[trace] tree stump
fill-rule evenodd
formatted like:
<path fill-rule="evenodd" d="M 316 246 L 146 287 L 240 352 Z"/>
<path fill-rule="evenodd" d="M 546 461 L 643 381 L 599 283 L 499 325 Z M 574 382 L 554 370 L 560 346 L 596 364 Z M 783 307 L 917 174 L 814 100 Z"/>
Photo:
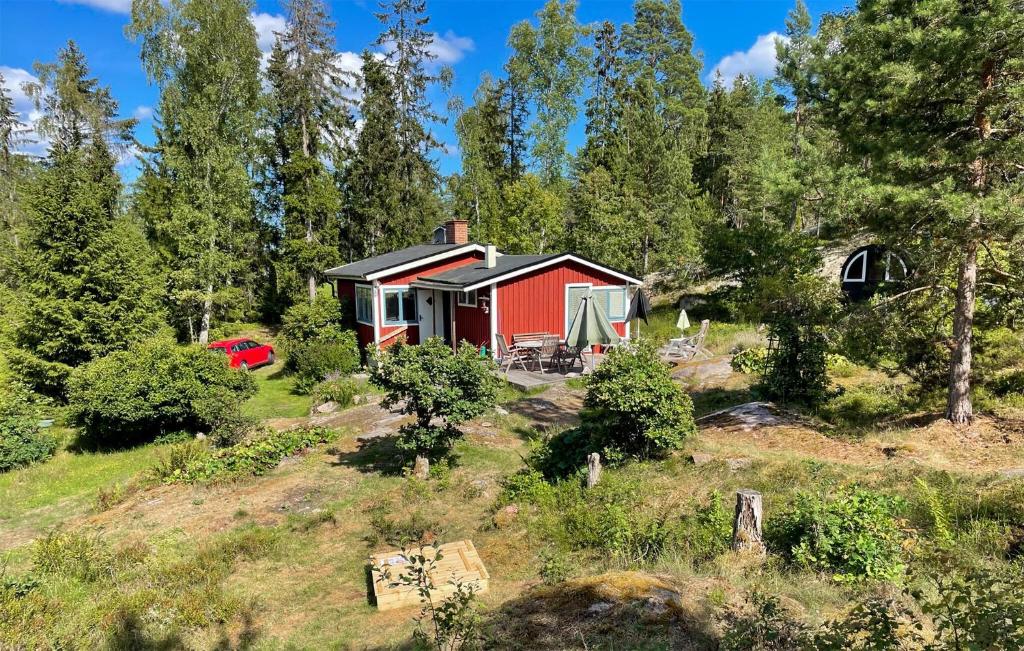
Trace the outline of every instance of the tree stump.
<path fill-rule="evenodd" d="M 599 482 L 601 471 L 600 455 L 597 453 L 592 453 L 588 455 L 588 464 L 587 489 L 592 488 Z"/>
<path fill-rule="evenodd" d="M 735 514 L 732 544 L 732 549 L 736 551 L 751 552 L 763 556 L 766 552 L 762 534 L 762 496 L 759 492 L 748 489 L 737 490 L 737 500 Z"/>
<path fill-rule="evenodd" d="M 417 455 L 415 459 L 413 470 L 413 475 L 418 478 L 425 480 L 429 478 L 429 459 L 425 456 Z"/>

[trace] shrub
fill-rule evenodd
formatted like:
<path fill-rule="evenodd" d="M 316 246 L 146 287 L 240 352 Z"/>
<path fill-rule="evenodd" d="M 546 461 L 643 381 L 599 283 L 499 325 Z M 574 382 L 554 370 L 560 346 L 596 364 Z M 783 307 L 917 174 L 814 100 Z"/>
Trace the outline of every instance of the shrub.
<path fill-rule="evenodd" d="M 901 499 L 854 487 L 839 489 L 827 499 L 802 493 L 798 495 L 793 509 L 781 518 L 770 537 L 787 552 L 795 562 L 810 567 L 833 572 L 835 580 L 844 581 L 871 579 L 894 581 L 900 579 L 905 567 L 901 559 L 904 536 L 895 518 L 905 505 Z"/>
<path fill-rule="evenodd" d="M 540 472 L 546 478 L 551 480 L 565 478 L 581 470 L 586 464 L 587 455 L 593 450 L 594 446 L 591 442 L 590 434 L 582 428 L 572 428 L 546 437 L 532 452 L 527 461 L 528 465 Z"/>
<path fill-rule="evenodd" d="M 519 502 L 537 504 L 550 502 L 555 494 L 553 486 L 547 482 L 541 472 L 528 468 L 508 476 L 501 481 L 502 491 L 498 501 L 499 506 Z"/>
<path fill-rule="evenodd" d="M 924 612 L 931 616 L 942 649 L 976 649 L 1007 650 L 1024 648 L 1024 576 L 1017 567 L 1001 573 L 982 571 L 965 575 L 938 576 L 934 579 L 936 591 L 931 595 L 916 593 Z"/>
<path fill-rule="evenodd" d="M 288 367 L 296 374 L 295 390 L 301 393 L 310 393 L 318 383 L 348 375 L 357 370 L 360 364 L 360 355 L 356 337 L 354 331 L 346 331 L 336 339 L 314 339 L 288 346 Z"/>
<path fill-rule="evenodd" d="M 282 317 L 282 325 L 278 339 L 281 347 L 286 356 L 285 368 L 296 375 L 296 390 L 302 393 L 309 393 L 317 383 L 349 374 L 359 368 L 360 355 L 355 332 L 345 327 L 341 302 L 331 296 L 318 296 L 314 302 L 303 301 L 290 307 Z"/>
<path fill-rule="evenodd" d="M 290 346 L 301 343 L 315 340 L 326 341 L 336 341 L 344 337 L 349 330 L 344 327 L 344 317 L 341 302 L 334 297 L 326 296 L 318 296 L 314 302 L 302 301 L 287 309 L 282 317 L 279 339 L 284 346 L 287 353 L 291 354 Z"/>
<path fill-rule="evenodd" d="M 109 445 L 129 444 L 179 431 L 212 432 L 214 437 L 224 440 L 237 439 L 239 430 L 248 427 L 240 415 L 240 404 L 257 392 L 255 382 L 249 374 L 231 370 L 223 356 L 217 356 L 198 346 L 179 346 L 167 339 L 151 339 L 126 351 L 116 352 L 77 369 L 70 381 L 70 419 L 83 428 L 86 436 L 98 443 Z"/>
<path fill-rule="evenodd" d="M 713 491 L 706 504 L 698 504 L 693 515 L 684 518 L 682 539 L 691 559 L 696 562 L 710 560 L 727 551 L 730 547 L 733 523 L 733 512 L 724 505 L 721 493 Z"/>
<path fill-rule="evenodd" d="M 681 446 L 685 438 L 696 431 L 691 398 L 673 381 L 667 366 L 661 362 L 651 343 L 641 342 L 634 347 L 613 349 L 598 368 L 586 380 L 587 391 L 581 418 L 594 446 L 604 451 L 606 457 L 624 456 L 638 458 L 658 457 Z"/>
<path fill-rule="evenodd" d="M 327 402 L 334 402 L 341 407 L 346 407 L 351 405 L 356 397 L 359 393 L 360 389 L 359 385 L 351 378 L 339 378 L 341 379 L 328 380 L 316 385 L 313 391 L 316 404 L 323 404 Z"/>
<path fill-rule="evenodd" d="M 747 596 L 743 608 L 726 610 L 722 622 L 724 634 L 719 647 L 722 651 L 786 651 L 808 647 L 808 634 L 804 625 L 784 607 L 778 597 L 755 592 Z"/>
<path fill-rule="evenodd" d="M 455 426 L 494 407 L 500 382 L 493 372 L 493 361 L 481 359 L 475 347 L 464 342 L 455 353 L 439 338 L 433 337 L 416 346 L 398 343 L 379 353 L 370 380 L 384 391 L 383 407 L 388 408 L 401 404 L 402 413 L 416 415 L 416 422 L 401 427 L 398 447 L 417 455 L 439 457 L 447 453 L 454 439 L 462 435 Z M 442 424 L 433 424 L 434 419 L 442 420 Z"/>
<path fill-rule="evenodd" d="M 43 460 L 51 456 L 56 448 L 56 441 L 38 427 L 38 414 L 29 397 L 27 390 L 19 384 L 9 383 L 0 386 L 0 473 Z"/>
<path fill-rule="evenodd" d="M 733 371 L 746 374 L 759 373 L 763 373 L 767 359 L 767 348 L 759 346 L 760 347 L 749 348 L 736 353 L 731 359 L 730 364 Z"/>
<path fill-rule="evenodd" d="M 870 598 L 854 606 L 842 619 L 830 620 L 814 633 L 814 651 L 869 651 L 895 649 L 924 649 L 923 638 L 920 633 L 921 625 L 914 613 L 903 604 L 891 599 Z"/>
<path fill-rule="evenodd" d="M 335 432 L 324 428 L 306 427 L 281 432 L 269 431 L 232 446 L 207 452 L 200 446 L 193 444 L 184 444 L 174 447 L 164 455 L 151 472 L 153 477 L 165 483 L 188 483 L 244 476 L 262 475 L 276 467 L 284 458 L 323 443 L 333 440 Z"/>
<path fill-rule="evenodd" d="M 812 273 L 789 279 L 774 279 L 764 286 L 761 300 L 765 302 L 766 321 L 769 327 L 769 337 L 777 342 L 768 358 L 760 387 L 768 397 L 781 401 L 816 404 L 824 400 L 828 394 L 827 357 L 829 341 L 839 304 L 836 289 Z"/>
<path fill-rule="evenodd" d="M 444 529 L 439 522 L 424 515 L 418 510 L 403 518 L 390 518 L 382 507 L 371 510 L 370 519 L 371 532 L 366 539 L 371 548 L 385 544 L 392 546 L 404 547 L 412 544 L 421 545 L 444 535 Z"/>

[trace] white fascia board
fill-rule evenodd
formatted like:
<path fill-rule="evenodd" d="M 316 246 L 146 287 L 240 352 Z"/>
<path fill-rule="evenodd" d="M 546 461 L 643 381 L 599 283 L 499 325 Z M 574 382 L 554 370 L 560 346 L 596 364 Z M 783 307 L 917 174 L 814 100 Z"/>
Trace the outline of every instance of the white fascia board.
<path fill-rule="evenodd" d="M 468 244 L 432 256 L 398 265 L 376 272 L 365 275 L 366 280 L 374 280 L 424 266 L 469 252 L 484 252 L 485 248 L 478 244 Z"/>
<path fill-rule="evenodd" d="M 469 291 L 508 280 L 550 266 L 567 261 L 571 261 L 620 279 L 626 282 L 641 286 L 643 285 L 642 281 L 600 265 L 583 259 L 571 254 L 565 254 L 528 267 L 520 268 L 498 277 L 492 278 L 463 287 L 460 291 Z"/>

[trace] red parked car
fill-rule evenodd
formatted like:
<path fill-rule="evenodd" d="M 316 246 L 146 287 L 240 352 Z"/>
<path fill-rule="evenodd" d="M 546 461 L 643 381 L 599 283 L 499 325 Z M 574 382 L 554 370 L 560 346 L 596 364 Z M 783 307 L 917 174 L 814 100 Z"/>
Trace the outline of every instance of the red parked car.
<path fill-rule="evenodd" d="M 224 354 L 228 357 L 230 367 L 246 370 L 260 366 L 273 364 L 275 360 L 274 350 L 270 345 L 260 344 L 249 339 L 238 338 L 222 340 L 209 344 L 208 348 L 213 351 Z"/>

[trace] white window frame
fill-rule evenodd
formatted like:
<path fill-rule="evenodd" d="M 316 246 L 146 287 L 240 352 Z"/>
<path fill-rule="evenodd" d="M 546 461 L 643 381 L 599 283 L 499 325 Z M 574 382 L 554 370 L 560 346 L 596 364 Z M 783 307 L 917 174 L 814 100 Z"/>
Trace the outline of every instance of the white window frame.
<path fill-rule="evenodd" d="M 387 295 L 391 293 L 407 294 L 412 293 L 414 301 L 418 300 L 415 294 L 415 289 L 407 285 L 382 285 L 380 288 L 382 325 L 387 327 L 398 326 L 418 325 L 418 314 L 414 315 L 412 319 L 407 319 L 404 313 L 403 302 L 401 296 L 399 299 L 399 313 L 400 319 L 396 321 L 390 320 L 387 317 L 386 305 Z M 415 309 L 418 311 L 418 304 Z"/>
<path fill-rule="evenodd" d="M 370 326 L 374 326 L 374 314 L 376 307 L 376 302 L 372 286 L 369 285 L 355 284 L 355 310 L 357 323 Z M 359 295 L 360 289 L 364 289 L 370 293 L 370 309 L 369 320 L 363 320 L 359 318 Z"/>
<path fill-rule="evenodd" d="M 866 282 L 867 260 L 867 255 L 868 251 L 865 250 L 854 256 L 845 269 L 842 282 L 853 282 L 862 283 Z M 860 272 L 860 278 L 851 278 L 851 272 L 859 259 L 861 263 Z"/>
<path fill-rule="evenodd" d="M 463 307 L 470 307 L 474 308 L 478 307 L 478 295 L 477 290 L 471 290 L 467 292 L 457 292 L 457 305 Z M 471 299 L 464 301 L 464 297 L 466 297 L 471 295 Z"/>
<path fill-rule="evenodd" d="M 903 278 L 899 280 L 906 280 L 908 275 L 908 271 L 905 263 L 899 255 L 894 255 L 891 251 L 887 253 L 885 273 L 885 281 L 894 281 L 890 274 L 891 264 L 893 259 L 898 261 L 903 271 Z"/>

